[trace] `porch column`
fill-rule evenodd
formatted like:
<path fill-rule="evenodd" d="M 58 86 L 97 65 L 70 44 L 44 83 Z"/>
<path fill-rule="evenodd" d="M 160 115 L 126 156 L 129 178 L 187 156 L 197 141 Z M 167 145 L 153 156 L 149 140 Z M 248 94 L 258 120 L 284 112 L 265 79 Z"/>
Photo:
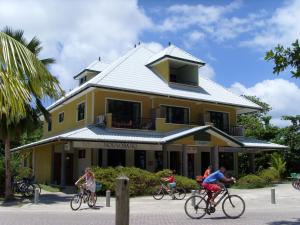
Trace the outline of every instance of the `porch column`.
<path fill-rule="evenodd" d="M 234 174 L 237 178 L 238 174 L 238 169 L 239 171 L 238 167 L 239 169 L 238 162 L 238 152 L 234 152 L 233 154 L 234 160 L 234 173 L 236 174 Z"/>
<path fill-rule="evenodd" d="M 167 145 L 163 145 L 163 169 L 167 169 L 168 167 L 168 156 Z"/>
<path fill-rule="evenodd" d="M 60 184 L 63 188 L 66 184 L 66 160 L 65 162 L 66 158 L 65 147 L 66 146 L 62 145 L 61 152 L 61 184 Z"/>
<path fill-rule="evenodd" d="M 210 152 L 210 159 L 213 171 L 215 171 L 219 169 L 219 147 L 217 146 L 213 146 L 215 147 L 211 147 Z"/>
<path fill-rule="evenodd" d="M 50 179 L 51 183 L 54 183 L 54 160 L 55 146 L 53 145 L 51 145 L 51 178 Z"/>
<path fill-rule="evenodd" d="M 102 167 L 107 167 L 108 165 L 107 158 L 108 160 L 107 153 L 107 149 L 102 149 Z"/>
<path fill-rule="evenodd" d="M 249 156 L 249 165 L 250 171 L 251 173 L 255 173 L 255 153 L 250 153 Z"/>
<path fill-rule="evenodd" d="M 182 148 L 182 166 L 183 176 L 186 176 L 187 178 L 188 174 L 188 163 L 187 150 L 185 145 L 183 143 Z"/>

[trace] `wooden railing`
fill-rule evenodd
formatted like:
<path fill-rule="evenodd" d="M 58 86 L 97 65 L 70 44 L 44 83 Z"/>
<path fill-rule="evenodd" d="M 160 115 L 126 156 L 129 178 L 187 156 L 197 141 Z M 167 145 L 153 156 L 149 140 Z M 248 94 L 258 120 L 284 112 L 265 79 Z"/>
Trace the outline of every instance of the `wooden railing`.
<path fill-rule="evenodd" d="M 155 130 L 155 120 L 151 118 L 144 118 L 140 117 L 132 120 L 125 117 L 120 117 L 112 115 L 112 127 L 117 128 L 137 129 L 151 130 Z"/>

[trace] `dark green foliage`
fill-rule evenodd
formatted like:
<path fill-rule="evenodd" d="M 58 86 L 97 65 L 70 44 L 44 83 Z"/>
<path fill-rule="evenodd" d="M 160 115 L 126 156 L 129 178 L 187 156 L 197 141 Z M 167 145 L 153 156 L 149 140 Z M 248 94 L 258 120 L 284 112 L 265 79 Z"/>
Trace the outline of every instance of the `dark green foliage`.
<path fill-rule="evenodd" d="M 268 51 L 265 56 L 265 60 L 269 61 L 273 61 L 274 64 L 273 71 L 274 74 L 278 74 L 282 72 L 288 68 L 292 68 L 291 72 L 292 76 L 296 78 L 300 77 L 300 47 L 299 42 L 297 39 L 295 42 L 290 45 L 292 46 L 286 48 L 281 45 L 279 45 L 273 50 Z"/>
<path fill-rule="evenodd" d="M 245 189 L 262 188 L 266 186 L 266 182 L 263 179 L 256 175 L 252 174 L 248 175 L 247 175 L 239 179 L 237 183 L 234 186 L 237 188 Z"/>
<path fill-rule="evenodd" d="M 154 188 L 159 185 L 160 178 L 167 177 L 171 170 L 166 170 L 160 171 L 156 173 L 152 173 L 148 171 L 133 167 L 118 167 L 114 168 L 110 167 L 106 168 L 95 167 L 93 169 L 97 182 L 100 182 L 103 186 L 102 191 L 111 190 L 113 195 L 115 191 L 115 186 L 116 178 L 121 175 L 126 175 L 130 180 L 130 196 L 151 195 L 153 192 Z M 181 176 L 176 176 L 177 186 L 183 187 L 187 190 L 189 190 L 197 188 L 197 184 L 194 180 Z"/>
<path fill-rule="evenodd" d="M 280 178 L 279 173 L 276 169 L 272 168 L 268 168 L 263 170 L 259 173 L 259 177 L 263 179 L 264 180 L 266 184 L 271 184 L 271 183 L 279 180 Z"/>

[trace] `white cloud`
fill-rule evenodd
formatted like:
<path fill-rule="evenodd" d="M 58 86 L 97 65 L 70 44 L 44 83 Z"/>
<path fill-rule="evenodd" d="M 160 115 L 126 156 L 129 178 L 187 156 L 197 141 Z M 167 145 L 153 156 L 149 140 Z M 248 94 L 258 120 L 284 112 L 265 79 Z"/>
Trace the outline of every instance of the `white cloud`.
<path fill-rule="evenodd" d="M 279 126 L 287 125 L 287 122 L 281 120 L 281 116 L 286 115 L 300 115 L 299 98 L 300 100 L 300 88 L 294 83 L 287 80 L 281 79 L 275 79 L 273 80 L 265 80 L 256 84 L 251 87 L 246 87 L 240 83 L 235 83 L 231 85 L 230 90 L 240 95 L 242 94 L 249 95 L 253 95 L 258 97 L 265 102 L 271 105 L 272 109 L 270 113 L 273 117 L 273 123 Z"/>
<path fill-rule="evenodd" d="M 0 28 L 7 25 L 15 29 L 23 29 L 28 39 L 36 35 L 40 38 L 44 47 L 43 56 L 56 58 L 57 62 L 51 69 L 54 75 L 57 75 L 63 87 L 67 89 L 74 87 L 73 75 L 80 71 L 87 65 L 100 56 L 106 61 L 112 60 L 130 48 L 133 48 L 134 43 L 138 43 L 141 32 L 152 27 L 152 22 L 138 5 L 137 0 L 115 0 L 107 1 L 103 0 L 81 1 L 77 0 L 73 1 L 61 1 L 57 0 L 49 1 L 42 1 L 26 0 L 22 1 L 2 0 L 0 8 Z M 149 43 L 150 48 L 160 49 L 159 44 L 153 43 Z"/>
<path fill-rule="evenodd" d="M 208 79 L 213 79 L 215 76 L 215 72 L 213 68 L 213 67 L 208 64 L 204 65 L 204 66 L 199 68 L 199 75 L 203 77 L 210 78 Z"/>
<path fill-rule="evenodd" d="M 300 12 L 299 14 L 300 6 L 300 0 L 288 0 L 284 2 L 283 6 L 277 9 L 270 18 L 267 18 L 263 21 L 264 25 L 260 31 L 255 34 L 253 38 L 243 43 L 245 45 L 261 48 L 264 50 L 267 49 L 272 48 L 279 43 L 284 45 L 288 45 L 296 39 L 300 37 L 300 23 L 299 25 L 300 17 Z"/>

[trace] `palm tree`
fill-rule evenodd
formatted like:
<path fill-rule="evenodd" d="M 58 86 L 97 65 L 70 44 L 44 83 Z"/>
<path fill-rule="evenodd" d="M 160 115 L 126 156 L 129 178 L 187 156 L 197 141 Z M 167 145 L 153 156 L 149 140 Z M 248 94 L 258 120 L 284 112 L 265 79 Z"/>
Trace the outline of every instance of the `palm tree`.
<path fill-rule="evenodd" d="M 41 102 L 46 95 L 52 98 L 57 98 L 61 96 L 63 92 L 59 85 L 58 80 L 49 72 L 45 66 L 55 61 L 51 59 L 38 60 L 38 55 L 41 50 L 40 41 L 35 37 L 28 43 L 23 36 L 23 31 L 14 31 L 9 28 L 5 28 L 4 32 L 0 32 L 0 122 L 0 134 L 5 147 L 5 169 L 6 173 L 5 188 L 5 198 L 11 196 L 11 187 L 10 146 L 11 138 L 17 134 L 22 128 L 26 128 L 26 121 L 33 121 L 37 118 L 38 112 L 41 112 L 48 118 L 47 112 Z"/>

